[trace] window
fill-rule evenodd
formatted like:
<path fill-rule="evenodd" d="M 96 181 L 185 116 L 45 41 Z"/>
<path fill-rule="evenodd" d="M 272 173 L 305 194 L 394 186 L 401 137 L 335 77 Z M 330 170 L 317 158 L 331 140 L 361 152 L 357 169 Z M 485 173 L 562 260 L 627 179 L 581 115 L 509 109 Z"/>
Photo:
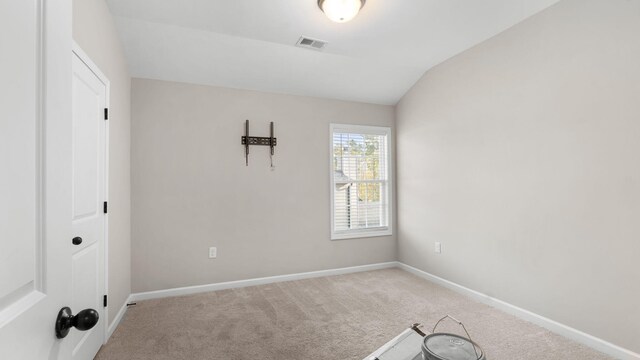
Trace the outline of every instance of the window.
<path fill-rule="evenodd" d="M 391 206 L 390 147 L 391 128 L 385 127 L 363 126 L 331 124 L 331 189 L 332 207 L 331 236 L 332 240 L 363 237 L 391 235 Z"/>

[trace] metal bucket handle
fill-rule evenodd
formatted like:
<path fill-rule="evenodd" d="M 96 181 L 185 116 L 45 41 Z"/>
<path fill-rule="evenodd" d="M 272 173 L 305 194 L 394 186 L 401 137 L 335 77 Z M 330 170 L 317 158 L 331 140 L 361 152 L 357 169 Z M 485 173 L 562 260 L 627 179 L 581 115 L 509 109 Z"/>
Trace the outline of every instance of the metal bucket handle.
<path fill-rule="evenodd" d="M 464 324 L 460 321 L 453 317 L 449 315 L 446 315 L 437 322 L 433 328 L 432 333 L 435 333 L 435 331 L 438 325 L 444 320 L 448 318 L 460 325 L 463 329 L 471 343 L 473 347 L 476 356 L 476 360 L 481 360 L 481 356 L 479 355 L 477 350 L 476 348 L 476 344 L 472 339 Z"/>

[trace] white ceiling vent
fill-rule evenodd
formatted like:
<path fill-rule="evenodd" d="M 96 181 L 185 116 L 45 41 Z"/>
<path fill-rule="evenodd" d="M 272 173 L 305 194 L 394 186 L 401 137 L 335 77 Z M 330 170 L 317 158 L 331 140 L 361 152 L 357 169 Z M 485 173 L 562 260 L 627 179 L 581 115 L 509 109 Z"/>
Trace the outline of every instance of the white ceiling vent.
<path fill-rule="evenodd" d="M 309 49 L 320 51 L 324 49 L 328 43 L 325 41 L 314 39 L 307 37 L 303 36 L 297 41 L 296 46 Z"/>

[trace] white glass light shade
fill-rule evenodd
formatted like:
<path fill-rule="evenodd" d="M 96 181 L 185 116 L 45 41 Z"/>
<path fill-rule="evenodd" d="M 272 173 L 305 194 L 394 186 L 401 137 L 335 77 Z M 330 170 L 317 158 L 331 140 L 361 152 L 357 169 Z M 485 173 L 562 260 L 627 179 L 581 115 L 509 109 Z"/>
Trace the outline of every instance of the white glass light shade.
<path fill-rule="evenodd" d="M 343 23 L 352 20 L 359 12 L 362 7 L 363 7 L 366 0 L 319 0 L 318 3 L 319 6 L 328 18 L 335 22 Z"/>

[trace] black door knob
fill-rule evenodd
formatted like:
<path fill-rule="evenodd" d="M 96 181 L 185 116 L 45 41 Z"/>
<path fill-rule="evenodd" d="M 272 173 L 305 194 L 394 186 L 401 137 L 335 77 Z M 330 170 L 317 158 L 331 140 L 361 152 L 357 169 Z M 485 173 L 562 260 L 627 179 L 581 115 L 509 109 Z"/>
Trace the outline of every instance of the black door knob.
<path fill-rule="evenodd" d="M 80 237 L 74 237 L 72 240 L 72 244 L 75 245 L 80 245 L 82 242 L 84 240 Z"/>
<path fill-rule="evenodd" d="M 79 330 L 84 331 L 89 330 L 95 326 L 99 319 L 99 315 L 97 311 L 93 309 L 86 309 L 73 316 L 70 307 L 64 307 L 59 311 L 55 326 L 56 338 L 61 339 L 67 336 L 71 327 L 74 327 Z"/>

